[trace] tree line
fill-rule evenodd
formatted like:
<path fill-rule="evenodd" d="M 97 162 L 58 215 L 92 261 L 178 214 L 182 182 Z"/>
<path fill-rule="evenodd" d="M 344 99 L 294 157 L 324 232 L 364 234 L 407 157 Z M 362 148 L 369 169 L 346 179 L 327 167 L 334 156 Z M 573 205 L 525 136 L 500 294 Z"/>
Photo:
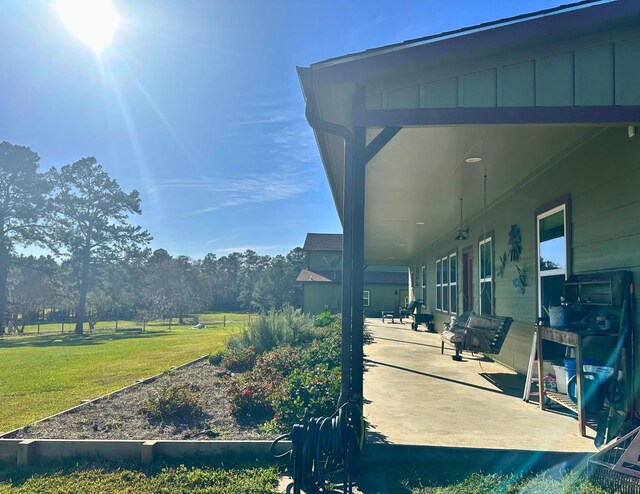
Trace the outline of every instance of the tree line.
<path fill-rule="evenodd" d="M 131 223 L 131 216 L 141 214 L 139 191 L 125 192 L 91 156 L 71 164 L 41 172 L 39 168 L 39 156 L 28 147 L 2 142 L 0 146 L 0 335 L 4 334 L 7 321 L 17 324 L 18 332 L 32 321 L 74 318 L 76 333 L 82 334 L 85 322 L 92 328 L 99 319 L 134 319 L 143 323 L 156 318 L 183 321 L 186 315 L 204 310 L 264 310 L 288 305 L 301 306 L 300 292 L 296 287 L 296 276 L 305 263 L 304 251 L 298 247 L 285 256 L 260 255 L 251 250 L 219 257 L 211 253 L 200 259 L 171 255 L 164 249 L 151 250 L 148 245 L 152 238 L 149 232 Z M 33 244 L 49 252 L 41 256 L 24 255 L 24 248 Z"/>

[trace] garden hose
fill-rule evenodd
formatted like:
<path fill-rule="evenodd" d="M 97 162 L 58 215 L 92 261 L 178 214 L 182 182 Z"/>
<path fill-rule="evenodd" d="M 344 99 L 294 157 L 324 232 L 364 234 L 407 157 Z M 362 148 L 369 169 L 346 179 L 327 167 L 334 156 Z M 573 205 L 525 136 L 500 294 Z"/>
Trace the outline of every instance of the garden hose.
<path fill-rule="evenodd" d="M 334 492 L 328 486 L 328 476 L 344 471 L 345 475 L 344 492 L 351 493 L 350 466 L 356 454 L 360 452 L 364 442 L 364 419 L 355 406 L 346 402 L 329 417 L 307 418 L 305 413 L 302 423 L 294 425 L 291 433 L 280 436 L 271 444 L 271 453 L 276 459 L 289 458 L 291 465 L 291 475 L 293 479 L 293 494 L 303 493 L 316 494 Z M 292 449 L 280 455 L 274 455 L 274 450 L 279 441 L 291 439 Z M 359 427 L 360 431 L 355 430 Z"/>

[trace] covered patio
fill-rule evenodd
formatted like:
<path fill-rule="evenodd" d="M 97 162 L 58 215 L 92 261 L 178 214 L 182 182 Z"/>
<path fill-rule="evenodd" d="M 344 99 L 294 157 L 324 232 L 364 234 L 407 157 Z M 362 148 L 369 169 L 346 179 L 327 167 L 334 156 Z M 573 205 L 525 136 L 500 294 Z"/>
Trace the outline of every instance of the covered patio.
<path fill-rule="evenodd" d="M 371 426 L 368 439 L 372 442 L 475 448 L 570 452 L 594 452 L 593 438 L 595 433 L 589 429 L 586 437 L 581 437 L 576 419 L 566 414 L 541 412 L 535 402 L 525 403 L 522 399 L 524 378 L 497 362 L 483 361 L 480 357 L 465 353 L 461 362 L 451 360 L 452 349 L 445 349 L 445 354 L 441 355 L 439 334 L 411 331 L 410 322 L 390 323 L 375 319 L 367 319 L 367 329 L 373 334 L 374 342 L 365 346 L 364 403 L 364 416 Z"/>
<path fill-rule="evenodd" d="M 365 402 L 364 413 L 387 441 L 423 441 L 501 447 L 510 436 L 524 448 L 586 450 L 590 439 L 581 439 L 573 419 L 540 411 L 520 401 L 521 394 L 488 382 L 476 361 L 457 363 L 441 355 L 438 335 L 410 335 L 407 342 L 383 335 L 409 332 L 376 326 L 377 341 L 366 350 L 374 364 L 367 374 L 368 391 L 362 390 L 363 273 L 366 265 L 387 263 L 409 267 L 409 301 L 433 316 L 436 329 L 465 312 L 510 318 L 513 322 L 501 348 L 492 357 L 506 367 L 496 372 L 512 383 L 527 372 L 537 320 L 544 324 L 545 309 L 562 304 L 564 283 L 574 276 L 594 276 L 620 269 L 637 280 L 640 273 L 640 224 L 637 220 L 640 209 L 640 137 L 640 3 L 630 0 L 587 0 L 565 6 L 328 59 L 297 70 L 306 102 L 306 117 L 313 129 L 343 229 L 343 366 L 341 404 Z M 595 321 L 598 316 L 616 321 L 606 343 L 593 340 L 584 353 L 598 365 L 615 360 L 616 334 L 625 320 L 632 337 L 619 339 L 630 355 L 623 364 L 626 410 L 630 409 L 638 392 L 637 312 L 626 318 L 624 304 L 609 293 L 606 301 L 575 297 Z M 544 351 L 548 361 L 571 357 L 569 345 L 559 345 L 554 356 Z M 635 293 L 625 288 L 619 291 L 630 295 L 626 308 L 635 306 Z"/>

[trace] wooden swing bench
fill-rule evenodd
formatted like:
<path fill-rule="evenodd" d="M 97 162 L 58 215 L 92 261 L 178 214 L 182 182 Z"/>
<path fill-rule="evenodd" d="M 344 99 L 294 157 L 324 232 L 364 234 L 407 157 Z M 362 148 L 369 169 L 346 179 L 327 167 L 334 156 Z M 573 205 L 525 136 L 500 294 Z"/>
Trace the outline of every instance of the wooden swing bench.
<path fill-rule="evenodd" d="M 498 354 L 505 340 L 513 319 L 508 317 L 489 315 L 477 315 L 472 312 L 467 312 L 458 317 L 453 323 L 445 323 L 445 329 L 441 335 L 442 342 L 441 347 L 441 355 L 444 351 L 445 343 L 452 344 L 456 352 L 452 359 L 458 361 L 462 360 L 460 353 L 464 351 L 486 354 Z"/>

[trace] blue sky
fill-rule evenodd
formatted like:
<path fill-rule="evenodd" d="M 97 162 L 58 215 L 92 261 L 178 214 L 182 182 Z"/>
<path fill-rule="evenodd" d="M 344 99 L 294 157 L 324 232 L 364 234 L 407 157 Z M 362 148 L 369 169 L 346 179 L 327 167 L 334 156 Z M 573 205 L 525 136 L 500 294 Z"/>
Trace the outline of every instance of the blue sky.
<path fill-rule="evenodd" d="M 250 249 L 272 256 L 303 244 L 306 232 L 337 232 L 341 230 L 311 129 L 304 120 L 304 104 L 295 69 L 334 56 L 567 3 L 556 0 L 465 0 L 377 1 L 233 0 L 227 1 L 113 0 L 121 20 L 112 44 L 98 56 L 67 30 L 49 0 L 3 0 L 0 18 L 0 140 L 29 146 L 41 156 L 42 167 L 61 166 L 92 155 L 124 189 L 141 191 L 143 215 L 134 219 L 153 235 L 152 247 L 198 258 L 210 252 L 220 255 Z"/>

